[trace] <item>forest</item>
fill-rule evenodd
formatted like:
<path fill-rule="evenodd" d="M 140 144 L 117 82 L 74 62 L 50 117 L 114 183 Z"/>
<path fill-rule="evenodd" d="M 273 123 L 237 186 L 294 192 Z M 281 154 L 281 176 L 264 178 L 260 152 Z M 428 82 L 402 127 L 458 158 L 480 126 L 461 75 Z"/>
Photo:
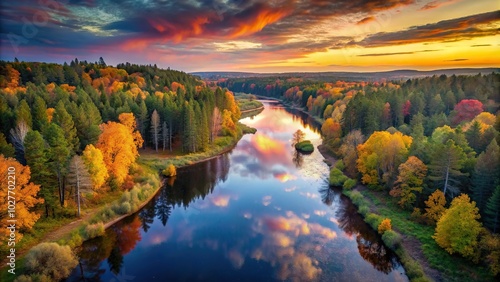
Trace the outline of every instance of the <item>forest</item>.
<path fill-rule="evenodd" d="M 9 231 L 6 227 L 8 218 L 7 173 L 13 170 L 17 173 L 15 195 L 18 232 L 15 243 L 20 242 L 23 236 L 40 237 L 39 230 L 60 226 L 80 215 L 81 206 L 89 208 L 108 203 L 109 199 L 121 198 L 121 204 L 103 215 L 109 217 L 113 214 L 127 214 L 146 196 L 135 189 L 138 180 L 152 186 L 155 181 L 147 179 L 150 168 L 144 168 L 136 162 L 140 154 L 147 152 L 149 155 L 176 156 L 206 151 L 215 146 L 238 138 L 242 130 L 239 124 L 240 110 L 231 91 L 217 87 L 210 87 L 196 77 L 180 71 L 159 68 L 151 65 L 120 64 L 115 67 L 108 66 L 102 58 L 97 62 L 92 62 L 73 60 L 69 63 L 59 64 L 32 62 L 0 62 L 0 136 L 1 208 L 0 215 L 2 240 L 0 247 L 3 255 L 8 248 L 7 241 Z M 92 230 L 88 230 L 83 239 L 94 237 Z M 41 221 L 39 229 L 34 225 Z"/>
<path fill-rule="evenodd" d="M 493 276 L 500 274 L 500 154 L 499 149 L 500 135 L 500 74 L 498 73 L 470 75 L 436 75 L 429 77 L 387 81 L 383 79 L 375 82 L 351 81 L 322 82 L 297 76 L 222 78 L 211 82 L 234 91 L 278 98 L 290 106 L 304 110 L 322 124 L 323 145 L 329 153 L 339 160 L 332 169 L 330 175 L 330 184 L 351 190 L 359 183 L 365 186 L 357 186 L 355 191 L 346 191 L 348 195 L 357 194 L 355 198 L 363 198 L 357 190 L 366 196 L 383 195 L 378 200 L 396 203 L 390 212 L 384 205 L 386 213 L 394 216 L 405 215 L 401 219 L 410 223 L 399 223 L 399 231 L 417 237 L 423 245 L 424 253 L 432 266 L 448 274 L 453 263 L 446 264 L 449 257 L 463 257 L 467 261 L 487 267 Z M 383 222 L 384 218 L 369 212 L 368 202 L 352 198 L 354 202 L 362 202 L 358 210 L 375 229 L 390 228 L 390 218 Z M 437 257 L 443 253 L 428 246 L 436 244 L 450 254 L 444 260 Z M 414 228 L 423 228 L 430 231 L 420 237 Z M 402 244 L 400 235 L 394 233 L 392 241 Z"/>

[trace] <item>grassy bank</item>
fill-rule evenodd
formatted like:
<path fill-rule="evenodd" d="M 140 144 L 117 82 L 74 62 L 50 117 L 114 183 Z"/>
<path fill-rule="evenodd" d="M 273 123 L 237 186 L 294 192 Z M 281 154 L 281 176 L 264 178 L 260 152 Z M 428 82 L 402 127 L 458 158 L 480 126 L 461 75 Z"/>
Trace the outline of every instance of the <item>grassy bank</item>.
<path fill-rule="evenodd" d="M 138 162 L 151 168 L 157 171 L 161 171 L 171 164 L 177 168 L 181 168 L 187 166 L 200 162 L 214 158 L 233 149 L 243 135 L 249 133 L 253 134 L 256 130 L 238 122 L 238 133 L 236 137 L 225 136 L 216 138 L 213 146 L 205 152 L 186 154 L 182 154 L 182 152 L 177 152 L 171 153 L 167 152 L 159 154 L 153 151 L 142 153 L 138 160 Z"/>

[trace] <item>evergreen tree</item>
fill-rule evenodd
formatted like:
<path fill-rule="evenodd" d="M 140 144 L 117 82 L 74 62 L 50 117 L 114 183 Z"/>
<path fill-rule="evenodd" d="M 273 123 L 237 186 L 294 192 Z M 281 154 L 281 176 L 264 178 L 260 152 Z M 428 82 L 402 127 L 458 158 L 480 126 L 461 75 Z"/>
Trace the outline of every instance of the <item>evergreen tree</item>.
<path fill-rule="evenodd" d="M 500 156 L 499 147 L 495 139 L 494 139 L 487 148 L 485 152 L 481 153 L 477 160 L 472 178 L 472 198 L 476 203 L 481 213 L 483 214 L 487 201 L 493 192 L 495 186 L 499 184 L 500 174 Z"/>
<path fill-rule="evenodd" d="M 478 121 L 474 121 L 468 130 L 466 131 L 465 136 L 468 142 L 468 144 L 476 153 L 480 153 L 481 145 L 481 126 L 479 122 Z"/>
<path fill-rule="evenodd" d="M 485 212 L 484 221 L 486 226 L 495 233 L 496 233 L 500 231 L 500 186 L 496 186 L 494 192 L 489 199 L 486 205 Z"/>
<path fill-rule="evenodd" d="M 31 131 L 26 135 L 25 142 L 25 157 L 27 164 L 30 168 L 32 181 L 40 185 L 40 195 L 45 201 L 45 213 L 47 218 L 49 215 L 49 209 L 54 207 L 56 202 L 54 189 L 52 188 L 57 186 L 57 182 L 54 179 L 54 174 L 49 170 L 48 163 L 49 159 L 48 152 L 45 142 L 41 134 L 37 131 Z"/>
<path fill-rule="evenodd" d="M 33 115 L 34 119 L 33 128 L 34 130 L 43 131 L 44 127 L 48 125 L 47 108 L 45 101 L 40 97 L 36 95 L 35 100 L 33 107 Z"/>
<path fill-rule="evenodd" d="M 80 149 L 79 140 L 77 135 L 77 131 L 74 124 L 73 119 L 66 109 L 63 102 L 60 100 L 56 106 L 54 115 L 53 120 L 54 123 L 60 126 L 64 133 L 64 137 L 66 140 L 69 147 L 68 148 L 72 154 L 73 153 Z"/>
<path fill-rule="evenodd" d="M 462 168 L 462 164 L 466 156 L 462 149 L 458 146 L 457 146 L 453 140 L 449 140 L 444 144 L 434 144 L 432 147 L 431 158 L 431 162 L 428 166 L 430 174 L 429 178 L 437 184 L 435 185 L 442 186 L 444 194 L 450 193 L 452 197 L 459 192 L 458 186 L 460 182 L 460 177 L 464 175 L 460 170 Z"/>
<path fill-rule="evenodd" d="M 14 157 L 15 153 L 15 150 L 12 144 L 7 143 L 7 141 L 4 134 L 0 132 L 0 153 L 2 156 L 3 154 L 5 158 Z"/>
<path fill-rule="evenodd" d="M 69 148 L 69 145 L 64 135 L 63 129 L 55 123 L 50 123 L 46 128 L 43 135 L 47 142 L 50 148 L 48 154 L 49 158 L 48 163 L 49 166 L 56 176 L 58 181 L 58 186 L 59 202 L 61 206 L 64 206 L 65 189 L 64 184 L 64 178 L 67 172 L 68 163 L 71 156 L 71 152 Z"/>
<path fill-rule="evenodd" d="M 30 108 L 27 102 L 23 99 L 19 104 L 16 110 L 16 124 L 23 122 L 30 128 L 32 128 L 32 117 L 31 113 Z"/>

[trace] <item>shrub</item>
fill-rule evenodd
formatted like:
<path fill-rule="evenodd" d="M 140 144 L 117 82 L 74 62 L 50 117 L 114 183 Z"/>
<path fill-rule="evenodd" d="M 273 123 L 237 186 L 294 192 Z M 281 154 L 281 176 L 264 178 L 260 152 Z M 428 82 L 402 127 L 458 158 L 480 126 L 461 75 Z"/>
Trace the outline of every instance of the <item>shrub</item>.
<path fill-rule="evenodd" d="M 28 273 L 45 275 L 56 281 L 63 279 L 69 276 L 71 272 L 76 266 L 78 262 L 70 247 L 68 246 L 61 246 L 56 243 L 41 243 L 30 250 L 26 256 L 25 265 Z"/>
<path fill-rule="evenodd" d="M 329 184 L 332 186 L 343 186 L 343 185 L 348 178 L 348 177 L 344 175 L 342 171 L 335 167 L 330 170 L 330 175 Z"/>
<path fill-rule="evenodd" d="M 345 169 L 345 166 L 343 161 L 341 160 L 339 160 L 336 162 L 334 167 L 342 171 Z"/>
<path fill-rule="evenodd" d="M 90 239 L 104 235 L 105 230 L 104 225 L 102 222 L 99 222 L 95 224 L 90 224 L 86 226 L 85 231 L 86 234 L 88 239 Z"/>
<path fill-rule="evenodd" d="M 391 221 L 389 218 L 385 218 L 380 224 L 378 227 L 378 230 L 379 234 L 383 234 L 388 230 L 392 230 Z"/>
<path fill-rule="evenodd" d="M 358 208 L 358 213 L 359 213 L 364 216 L 366 216 L 370 210 L 368 206 L 367 205 L 363 205 Z"/>
<path fill-rule="evenodd" d="M 407 275 L 410 279 L 411 281 L 415 281 L 415 278 L 422 278 L 424 277 L 424 273 L 422 268 L 420 264 L 416 261 L 408 259 L 404 264 L 404 267 Z"/>
<path fill-rule="evenodd" d="M 343 185 L 343 189 L 345 189 L 349 190 L 353 188 L 356 184 L 357 183 L 355 179 L 348 178 L 344 183 Z"/>
<path fill-rule="evenodd" d="M 377 230 L 379 226 L 383 219 L 383 218 L 376 214 L 370 213 L 366 216 L 365 220 L 367 223 L 371 225 L 373 229 Z"/>
<path fill-rule="evenodd" d="M 296 144 L 295 145 L 296 150 L 297 150 L 304 153 L 311 153 L 314 151 L 314 147 L 311 142 L 312 141 L 307 140 L 300 142 Z"/>
<path fill-rule="evenodd" d="M 130 203 L 128 202 L 122 202 L 118 207 L 117 213 L 122 215 L 130 213 L 132 209 Z"/>
<path fill-rule="evenodd" d="M 382 238 L 382 239 L 386 245 L 388 247 L 393 250 L 395 250 L 400 244 L 402 240 L 402 239 L 401 235 L 396 232 L 392 230 L 387 230 L 383 233 Z"/>
<path fill-rule="evenodd" d="M 176 169 L 174 165 L 173 164 L 169 164 L 163 171 L 164 172 L 162 172 L 164 176 L 168 177 L 172 177 L 176 175 Z"/>
<path fill-rule="evenodd" d="M 359 206 L 358 203 L 364 199 L 363 195 L 358 191 L 353 191 L 350 195 L 350 197 L 353 203 Z"/>

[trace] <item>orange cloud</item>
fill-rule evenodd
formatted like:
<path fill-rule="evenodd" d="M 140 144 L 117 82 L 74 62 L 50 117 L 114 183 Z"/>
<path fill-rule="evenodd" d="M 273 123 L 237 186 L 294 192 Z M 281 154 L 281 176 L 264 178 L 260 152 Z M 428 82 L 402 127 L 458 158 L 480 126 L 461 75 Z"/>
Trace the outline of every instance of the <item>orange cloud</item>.
<path fill-rule="evenodd" d="M 289 11 L 285 11 L 279 10 L 275 11 L 267 10 L 261 10 L 254 19 L 248 22 L 243 22 L 238 24 L 235 31 L 229 36 L 232 38 L 249 35 L 253 34 L 262 30 L 266 26 L 275 22 L 276 22 L 286 16 L 291 12 Z"/>
<path fill-rule="evenodd" d="M 366 23 L 371 22 L 375 20 L 375 17 L 371 16 L 367 17 L 366 17 L 356 23 L 357 25 L 361 25 Z"/>
<path fill-rule="evenodd" d="M 215 206 L 220 207 L 224 207 L 228 206 L 230 198 L 230 196 L 228 195 L 219 195 L 212 198 L 211 197 L 211 201 Z"/>
<path fill-rule="evenodd" d="M 285 172 L 281 173 L 277 173 L 273 176 L 281 182 L 283 182 L 283 183 L 288 181 L 297 179 L 297 177 L 291 174 Z"/>

